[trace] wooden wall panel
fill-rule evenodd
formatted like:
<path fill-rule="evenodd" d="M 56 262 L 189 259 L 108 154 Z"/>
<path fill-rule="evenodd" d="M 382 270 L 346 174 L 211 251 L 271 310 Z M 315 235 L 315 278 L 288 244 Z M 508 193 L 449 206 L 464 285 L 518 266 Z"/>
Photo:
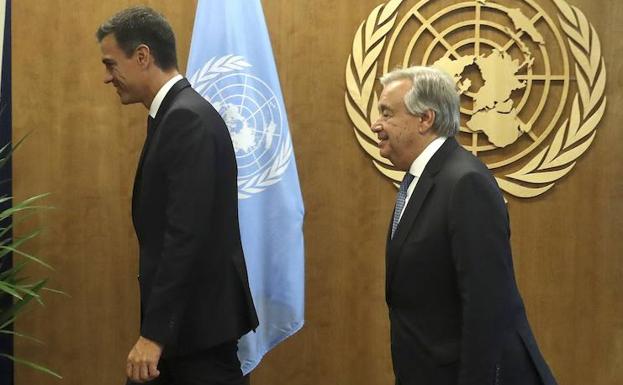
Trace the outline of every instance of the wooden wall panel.
<path fill-rule="evenodd" d="M 72 0 L 57 1 L 13 0 L 13 72 L 14 138 L 34 130 L 14 161 L 14 188 L 17 199 L 41 192 L 53 192 L 48 202 L 58 208 L 20 226 L 18 232 L 39 224 L 48 230 L 29 249 L 45 256 L 57 269 L 51 274 L 53 285 L 68 292 L 72 298 L 49 296 L 47 307 L 31 311 L 16 327 L 47 342 L 43 347 L 19 341 L 16 353 L 47 364 L 65 375 L 61 382 L 18 366 L 16 385 L 122 383 L 125 357 L 137 333 L 136 243 L 131 226 L 129 206 L 133 174 L 144 135 L 145 109 L 141 106 L 121 107 L 114 91 L 101 83 L 103 72 L 94 35 L 95 28 L 113 12 L 135 2 L 118 0 L 103 2 Z M 253 376 L 253 385 L 392 384 L 387 315 L 384 300 L 384 238 L 396 190 L 376 171 L 355 140 L 344 106 L 344 69 L 356 29 L 380 0 L 305 1 L 263 0 L 264 7 L 284 93 L 306 207 L 306 325 L 302 331 L 269 353 Z M 609 79 L 607 87 L 608 107 L 591 149 L 578 162 L 572 173 L 541 198 L 525 201 L 509 198 L 517 278 L 538 340 L 561 385 L 613 385 L 623 383 L 623 218 L 623 131 L 618 127 L 623 118 L 622 67 L 623 3 L 600 0 L 568 0 L 584 12 L 600 36 Z M 176 31 L 181 69 L 185 68 L 195 8 L 195 0 L 155 0 L 146 2 L 166 14 Z"/>

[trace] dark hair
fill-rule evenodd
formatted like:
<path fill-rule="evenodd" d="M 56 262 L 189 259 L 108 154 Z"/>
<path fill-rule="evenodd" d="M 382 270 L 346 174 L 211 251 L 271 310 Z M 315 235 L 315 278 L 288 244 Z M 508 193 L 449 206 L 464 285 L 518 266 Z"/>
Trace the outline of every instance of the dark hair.
<path fill-rule="evenodd" d="M 114 15 L 100 26 L 95 34 L 99 43 L 108 35 L 113 34 L 119 46 L 129 58 L 140 44 L 144 44 L 148 46 L 152 55 L 154 56 L 156 65 L 163 70 L 168 70 L 173 68 L 177 68 L 177 62 L 175 36 L 171 27 L 165 18 L 160 14 L 148 7 L 142 6 L 138 6 L 125 9 Z"/>

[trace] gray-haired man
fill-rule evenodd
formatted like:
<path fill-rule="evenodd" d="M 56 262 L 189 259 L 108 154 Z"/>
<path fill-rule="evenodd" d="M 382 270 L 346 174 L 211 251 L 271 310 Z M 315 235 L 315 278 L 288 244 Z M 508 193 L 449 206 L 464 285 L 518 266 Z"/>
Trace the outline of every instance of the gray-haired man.
<path fill-rule="evenodd" d="M 496 384 L 519 385 L 554 385 L 555 381 L 539 350 L 525 314 L 524 306 L 515 281 L 510 244 L 510 231 L 506 207 L 495 180 L 485 165 L 459 145 L 454 138 L 460 128 L 459 99 L 453 78 L 439 70 L 425 66 L 392 71 L 380 79 L 384 87 L 379 102 L 380 116 L 371 129 L 378 135 L 380 155 L 392 161 L 397 168 L 407 172 L 400 189 L 387 238 L 386 259 L 386 300 L 389 308 L 392 356 L 397 385 L 473 385 Z"/>

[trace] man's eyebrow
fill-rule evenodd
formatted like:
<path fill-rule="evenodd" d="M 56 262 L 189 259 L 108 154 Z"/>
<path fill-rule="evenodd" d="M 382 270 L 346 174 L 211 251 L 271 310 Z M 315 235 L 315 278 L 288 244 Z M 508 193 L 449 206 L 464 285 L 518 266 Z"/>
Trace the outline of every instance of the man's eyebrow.
<path fill-rule="evenodd" d="M 112 59 L 108 58 L 103 58 L 102 61 L 103 64 L 113 64 L 116 62 Z"/>

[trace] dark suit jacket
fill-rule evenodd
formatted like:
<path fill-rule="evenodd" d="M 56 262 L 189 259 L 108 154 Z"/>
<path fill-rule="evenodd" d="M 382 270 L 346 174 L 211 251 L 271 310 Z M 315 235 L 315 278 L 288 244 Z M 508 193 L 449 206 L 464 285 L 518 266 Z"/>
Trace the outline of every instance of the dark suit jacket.
<path fill-rule="evenodd" d="M 173 356 L 203 350 L 227 341 L 235 340 L 257 326 L 258 322 L 249 288 L 239 231 L 237 199 L 237 168 L 232 143 L 224 121 L 209 103 L 191 88 L 187 80 L 183 78 L 173 86 L 165 97 L 149 130 L 140 160 L 135 181 L 132 205 L 132 216 L 140 248 L 139 273 L 141 304 L 141 335 L 165 345 L 163 356 Z"/>
<path fill-rule="evenodd" d="M 509 222 L 506 207 L 496 182 L 487 168 L 475 157 L 463 149 L 454 138 L 448 138 L 427 164 L 406 207 L 393 239 L 388 235 L 387 249 L 386 296 L 390 316 L 392 356 L 397 382 L 402 385 L 429 384 L 442 385 L 537 384 L 554 385 L 555 381 L 538 348 L 525 314 L 524 306 L 516 285 L 511 255 Z"/>

